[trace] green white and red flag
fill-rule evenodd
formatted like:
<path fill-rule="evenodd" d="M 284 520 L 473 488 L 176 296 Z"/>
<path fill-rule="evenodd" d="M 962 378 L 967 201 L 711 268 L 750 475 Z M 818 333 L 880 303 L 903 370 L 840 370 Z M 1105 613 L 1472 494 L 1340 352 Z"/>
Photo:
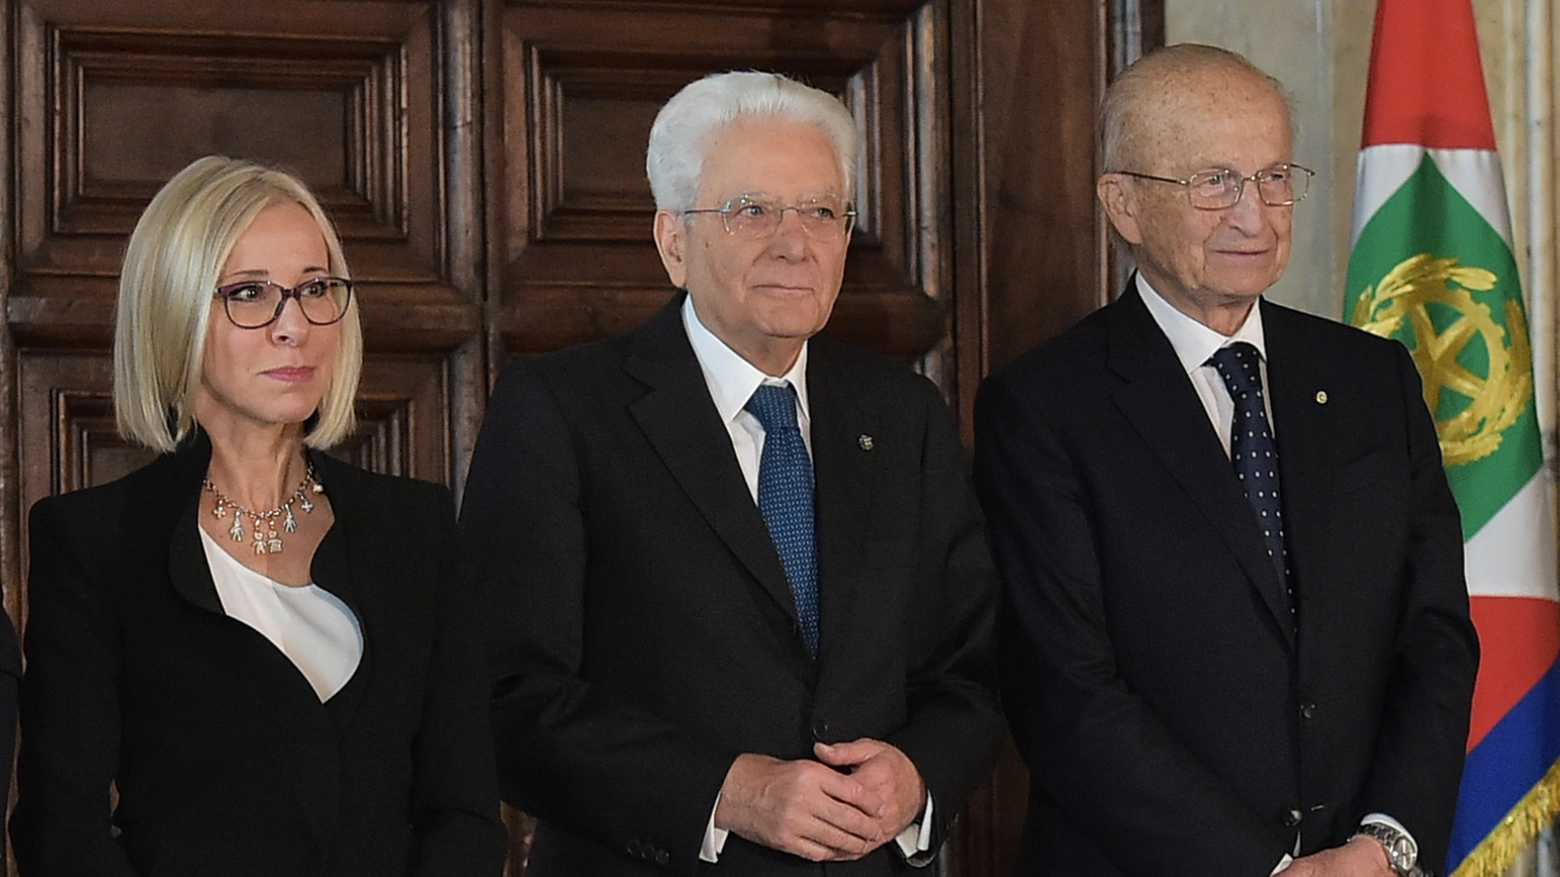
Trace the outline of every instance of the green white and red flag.
<path fill-rule="evenodd" d="M 1470 602 L 1482 650 L 1464 774 L 1448 864 L 1455 877 L 1494 877 L 1504 872 L 1560 810 L 1560 604 L 1551 499 L 1533 396 L 1533 367 L 1526 316 L 1470 0 L 1378 0 L 1354 211 L 1353 241 L 1344 312 L 1350 323 L 1382 336 L 1398 338 L 1409 348 L 1424 380 L 1425 397 L 1437 423 L 1446 471 L 1462 515 Z"/>

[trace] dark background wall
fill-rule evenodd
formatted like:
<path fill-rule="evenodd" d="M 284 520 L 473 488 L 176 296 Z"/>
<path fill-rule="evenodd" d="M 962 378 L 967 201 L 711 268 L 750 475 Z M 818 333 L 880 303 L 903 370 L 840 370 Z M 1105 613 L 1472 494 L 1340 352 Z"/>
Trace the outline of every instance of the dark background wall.
<path fill-rule="evenodd" d="M 853 239 L 844 288 L 828 333 L 891 354 L 934 378 L 967 424 L 980 377 L 1100 305 L 1118 282 L 1094 207 L 1094 107 L 1113 70 L 1163 38 L 1162 0 L 556 0 L 546 2 L 350 0 L 0 0 L 0 303 L 0 569 L 5 609 L 26 628 L 25 512 L 39 497 L 116 478 L 148 458 L 114 436 L 109 351 L 116 277 L 125 240 L 142 208 L 164 180 L 195 157 L 216 151 L 283 165 L 308 180 L 340 225 L 359 289 L 368 349 L 359 406 L 361 429 L 341 452 L 367 467 L 461 486 L 491 378 L 509 358 L 531 356 L 636 326 L 671 295 L 650 239 L 653 205 L 642 169 L 647 130 L 658 106 L 690 79 L 727 68 L 778 69 L 842 96 L 864 131 L 859 227 Z M 1009 873 L 1025 794 L 1024 770 L 1011 756 L 975 800 L 945 858 L 945 873 L 971 877 Z M 512 812 L 512 874 L 521 874 L 528 838 L 524 816 Z"/>

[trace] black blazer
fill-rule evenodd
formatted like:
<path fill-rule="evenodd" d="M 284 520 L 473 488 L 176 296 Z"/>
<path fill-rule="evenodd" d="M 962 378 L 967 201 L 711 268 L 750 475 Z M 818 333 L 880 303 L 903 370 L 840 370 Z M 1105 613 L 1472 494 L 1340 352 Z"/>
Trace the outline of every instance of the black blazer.
<path fill-rule="evenodd" d="M 22 673 L 21 654 L 14 626 L 8 613 L 0 610 L 0 796 L 0 800 L 9 802 L 9 796 L 17 733 L 19 684 Z M 4 858 L 6 845 L 4 833 L 0 831 L 0 859 Z M 0 805 L 0 814 L 5 808 Z"/>
<path fill-rule="evenodd" d="M 490 738 L 482 721 L 485 687 L 477 672 L 470 601 L 460 595 L 451 504 L 446 490 L 436 485 L 372 475 L 320 454 L 310 455 L 336 515 L 313 560 L 314 580 L 349 605 L 361 624 L 366 651 L 349 685 L 323 705 L 296 667 L 260 633 L 223 613 L 199 538 L 196 513 L 211 446 L 199 435 L 189 446 L 109 485 L 42 500 L 33 507 L 19 802 L 11 827 L 16 856 L 23 875 L 452 875 L 499 874 L 504 854 Z M 109 809 L 109 783 L 117 786 L 118 806 Z"/>
<path fill-rule="evenodd" d="M 1304 854 L 1341 844 L 1368 812 L 1384 812 L 1401 821 L 1418 839 L 1426 867 L 1440 869 L 1445 858 L 1464 752 L 1478 652 L 1464 585 L 1461 529 L 1416 371 L 1403 345 L 1262 301 L 1269 388 L 1281 469 L 1287 538 L 1298 601 L 1298 634 L 1286 620 L 1278 578 L 1234 471 L 1171 345 L 1132 287 L 1121 299 L 986 382 L 977 411 L 977 475 L 1004 578 L 1003 681 L 1008 718 L 1033 777 L 1022 874 L 1267 875 L 1300 836 Z"/>
<path fill-rule="evenodd" d="M 469 566 L 488 592 L 494 723 L 503 796 L 539 818 L 529 873 L 535 875 L 696 873 L 700 843 L 725 774 L 740 752 L 810 759 L 812 744 L 872 737 L 889 741 L 908 754 L 933 794 L 937 841 L 994 763 L 1001 737 L 990 654 L 997 587 L 982 524 L 947 410 L 931 383 L 890 362 L 817 337 L 810 344 L 808 375 L 820 569 L 821 647 L 816 663 L 807 653 L 784 571 L 746 484 L 682 324 L 680 295 L 644 326 L 625 336 L 514 365 L 499 379 L 475 451 L 461 517 Z M 818 867 L 731 836 L 713 872 L 751 876 L 816 873 Z M 887 848 L 830 874 L 889 874 L 906 866 Z"/>

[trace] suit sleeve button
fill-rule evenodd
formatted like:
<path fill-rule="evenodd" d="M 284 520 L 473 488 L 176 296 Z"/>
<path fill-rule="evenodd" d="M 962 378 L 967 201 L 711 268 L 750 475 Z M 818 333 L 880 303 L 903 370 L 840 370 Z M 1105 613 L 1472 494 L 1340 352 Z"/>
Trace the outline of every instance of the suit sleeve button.
<path fill-rule="evenodd" d="M 1283 824 L 1287 827 L 1293 827 L 1297 826 L 1302 822 L 1303 815 L 1299 809 L 1291 809 L 1286 811 L 1283 817 Z"/>
<path fill-rule="evenodd" d="M 637 839 L 631 839 L 626 845 L 626 852 L 631 856 L 636 856 L 640 855 L 641 849 L 641 845 Z"/>
<path fill-rule="evenodd" d="M 664 866 L 668 864 L 669 860 L 669 853 L 665 850 L 658 850 L 655 855 L 654 860 L 658 865 Z"/>

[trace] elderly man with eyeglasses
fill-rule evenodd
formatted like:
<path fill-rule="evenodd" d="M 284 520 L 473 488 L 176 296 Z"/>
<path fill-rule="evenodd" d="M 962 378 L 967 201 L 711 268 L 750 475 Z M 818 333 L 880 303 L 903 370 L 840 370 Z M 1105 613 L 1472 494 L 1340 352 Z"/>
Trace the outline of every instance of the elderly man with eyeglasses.
<path fill-rule="evenodd" d="M 1138 270 L 1119 299 L 988 380 L 977 404 L 976 476 L 1004 581 L 1001 639 L 1004 708 L 1032 778 L 1021 873 L 1229 877 L 1430 874 L 1444 866 L 1461 770 L 1478 652 L 1464 587 L 1460 525 L 1415 367 L 1402 345 L 1274 304 L 1262 297 L 1287 267 L 1294 207 L 1305 196 L 1312 172 L 1292 162 L 1291 115 L 1276 83 L 1237 54 L 1184 44 L 1143 57 L 1110 86 L 1102 106 L 1103 168 L 1096 191 L 1115 235 L 1130 251 Z"/>
<path fill-rule="evenodd" d="M 503 797 L 538 818 L 528 875 L 889 875 L 932 861 L 968 795 L 989 775 L 1003 736 L 994 691 L 995 571 L 952 419 L 934 385 L 897 364 L 815 335 L 826 324 L 838 294 L 855 213 L 850 205 L 857 153 L 855 122 L 835 97 L 776 75 L 748 72 L 714 75 L 686 87 L 662 108 L 650 135 L 647 170 L 656 200 L 655 242 L 677 295 L 642 327 L 625 335 L 514 365 L 499 380 L 473 457 L 461 519 L 469 571 L 487 593 L 495 734 Z"/>

